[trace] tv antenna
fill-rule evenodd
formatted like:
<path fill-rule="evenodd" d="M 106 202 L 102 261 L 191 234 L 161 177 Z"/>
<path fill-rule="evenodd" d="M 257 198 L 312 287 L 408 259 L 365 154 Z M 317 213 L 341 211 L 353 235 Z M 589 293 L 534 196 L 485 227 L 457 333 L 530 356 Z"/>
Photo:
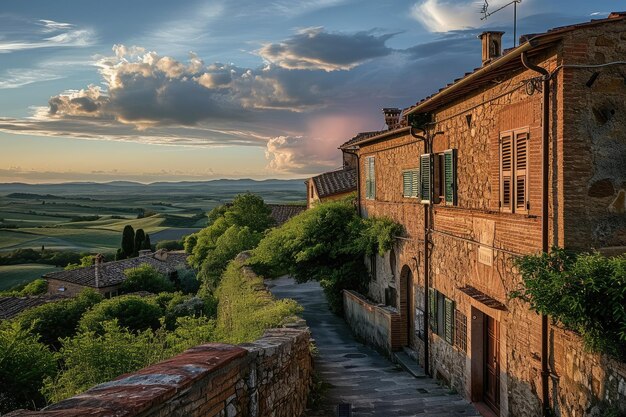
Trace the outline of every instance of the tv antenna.
<path fill-rule="evenodd" d="M 513 31 L 514 47 L 516 46 L 517 38 L 517 8 L 518 4 L 522 2 L 522 0 L 514 0 L 500 7 L 493 11 L 489 12 L 489 5 L 488 0 L 484 0 L 484 3 L 481 8 L 480 12 L 483 16 L 480 20 L 485 20 L 489 17 L 511 5 L 515 6 L 514 7 L 514 14 Z"/>

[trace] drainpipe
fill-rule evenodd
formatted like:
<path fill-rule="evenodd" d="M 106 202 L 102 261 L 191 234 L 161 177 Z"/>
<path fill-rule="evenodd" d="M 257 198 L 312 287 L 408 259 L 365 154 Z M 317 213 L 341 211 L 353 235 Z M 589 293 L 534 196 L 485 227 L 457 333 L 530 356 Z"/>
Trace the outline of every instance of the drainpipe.
<path fill-rule="evenodd" d="M 360 218 L 361 216 L 361 206 L 360 183 L 360 155 L 356 151 L 360 148 L 356 147 L 348 149 L 342 149 L 343 152 L 356 156 L 356 178 L 357 184 L 356 182 L 357 190 L 357 212 Z M 350 152 L 350 150 L 354 150 L 355 152 Z"/>
<path fill-rule="evenodd" d="M 545 69 L 530 63 L 525 52 L 521 53 L 521 61 L 526 68 L 541 74 L 543 87 L 542 90 L 543 97 L 542 104 L 543 108 L 542 115 L 542 199 L 541 228 L 542 252 L 547 253 L 549 249 L 548 230 L 548 225 L 549 215 L 548 211 L 549 159 L 549 103 L 550 73 Z M 549 376 L 550 372 L 548 366 L 548 337 L 549 325 L 547 315 L 541 315 L 541 372 L 542 394 L 542 401 L 543 417 L 550 416 L 551 412 L 549 398 Z"/>
<path fill-rule="evenodd" d="M 429 358 L 429 301 L 429 255 L 429 232 L 430 226 L 429 222 L 430 212 L 430 207 L 424 206 L 424 288 L 424 312 L 423 316 L 424 338 L 424 371 L 426 375 L 430 375 Z M 412 137 L 422 140 L 424 144 L 424 154 L 430 154 L 432 150 L 432 141 L 427 139 L 427 137 L 415 134 L 413 128 L 411 128 L 410 133 Z"/>

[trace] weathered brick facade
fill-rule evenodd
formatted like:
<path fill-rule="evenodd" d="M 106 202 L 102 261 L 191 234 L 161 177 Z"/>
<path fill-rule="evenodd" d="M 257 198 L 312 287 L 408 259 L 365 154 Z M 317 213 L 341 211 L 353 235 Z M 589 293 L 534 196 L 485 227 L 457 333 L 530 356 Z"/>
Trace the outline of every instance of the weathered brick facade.
<path fill-rule="evenodd" d="M 516 65 L 499 71 L 497 77 L 451 99 L 442 99 L 429 109 L 434 123 L 428 129 L 441 132 L 433 141 L 433 153 L 457 149 L 457 205 L 432 204 L 429 286 L 453 302 L 456 322 L 451 340 L 429 331 L 431 372 L 474 402 L 486 401 L 485 385 L 497 386 L 491 409 L 501 416 L 540 416 L 541 404 L 541 318 L 524 302 L 509 299 L 509 293 L 520 286 L 520 277 L 511 264 L 512 256 L 541 252 L 542 176 L 542 94 L 537 72 L 525 69 L 518 56 Z M 556 33 L 543 47 L 529 52 L 530 61 L 553 73 L 550 92 L 549 211 L 549 244 L 581 250 L 600 249 L 626 245 L 626 216 L 623 208 L 626 183 L 626 65 L 585 68 L 567 67 L 574 64 L 600 65 L 626 58 L 626 21 L 622 15 L 612 19 Z M 385 303 L 385 291 L 392 287 L 397 295 L 395 303 L 408 333 L 404 338 L 423 363 L 423 335 L 418 335 L 420 314 L 424 309 L 424 213 L 429 207 L 416 198 L 403 196 L 403 170 L 419 168 L 421 154 L 425 153 L 424 144 L 404 128 L 348 145 L 359 154 L 359 184 L 365 184 L 365 159 L 375 157 L 376 194 L 369 200 L 363 186 L 358 187 L 362 216 L 388 216 L 405 226 L 406 235 L 396 240 L 394 251 L 367 264 L 374 266 L 368 296 L 376 302 Z M 606 357 L 584 352 L 579 337 L 558 327 L 549 326 L 550 397 L 553 409 L 561 416 L 585 416 L 598 410 L 597 405 L 602 400 L 626 411 L 626 367 Z M 500 134 L 520 129 L 528 133 L 526 208 L 517 214 L 501 210 Z M 491 359 L 499 382 L 486 381 Z M 497 344 L 493 359 L 485 352 Z M 590 87 L 589 81 L 595 71 L 600 74 Z"/>

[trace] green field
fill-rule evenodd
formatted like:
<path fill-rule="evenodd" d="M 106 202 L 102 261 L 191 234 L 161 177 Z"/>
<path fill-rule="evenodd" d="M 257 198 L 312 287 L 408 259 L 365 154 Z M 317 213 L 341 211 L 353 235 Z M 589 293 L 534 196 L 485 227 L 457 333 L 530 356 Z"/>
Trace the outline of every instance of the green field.
<path fill-rule="evenodd" d="M 232 200 L 237 194 L 250 191 L 262 196 L 268 203 L 287 203 L 304 200 L 305 188 L 300 180 L 281 181 L 277 180 L 260 181 L 244 180 L 219 180 L 206 182 L 141 184 L 124 182 L 102 184 L 90 183 L 39 185 L 15 184 L 0 184 L 0 253 L 22 248 L 69 250 L 80 252 L 91 252 L 113 253 L 120 246 L 122 228 L 130 224 L 136 230 L 140 228 L 151 235 L 151 241 L 154 245 L 160 240 L 177 239 L 206 226 L 206 217 L 202 215 L 219 205 Z"/>
<path fill-rule="evenodd" d="M 0 266 L 0 291 L 9 289 L 17 285 L 32 281 L 40 277 L 46 273 L 56 271 L 61 269 L 53 266 L 37 264 L 21 264 L 17 265 Z"/>

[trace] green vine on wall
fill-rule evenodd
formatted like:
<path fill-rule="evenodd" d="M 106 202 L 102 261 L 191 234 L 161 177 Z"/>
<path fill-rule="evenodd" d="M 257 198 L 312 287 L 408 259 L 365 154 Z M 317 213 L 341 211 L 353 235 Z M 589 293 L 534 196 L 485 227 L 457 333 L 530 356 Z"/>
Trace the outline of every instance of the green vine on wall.
<path fill-rule="evenodd" d="M 577 254 L 554 247 L 548 254 L 530 255 L 519 258 L 514 261 L 522 276 L 523 286 L 510 294 L 512 298 L 516 298 L 528 301 L 534 311 L 547 315 L 560 322 L 567 328 L 581 334 L 588 349 L 597 352 L 609 354 L 623 361 L 626 360 L 626 255 L 608 258 L 596 252 Z"/>

